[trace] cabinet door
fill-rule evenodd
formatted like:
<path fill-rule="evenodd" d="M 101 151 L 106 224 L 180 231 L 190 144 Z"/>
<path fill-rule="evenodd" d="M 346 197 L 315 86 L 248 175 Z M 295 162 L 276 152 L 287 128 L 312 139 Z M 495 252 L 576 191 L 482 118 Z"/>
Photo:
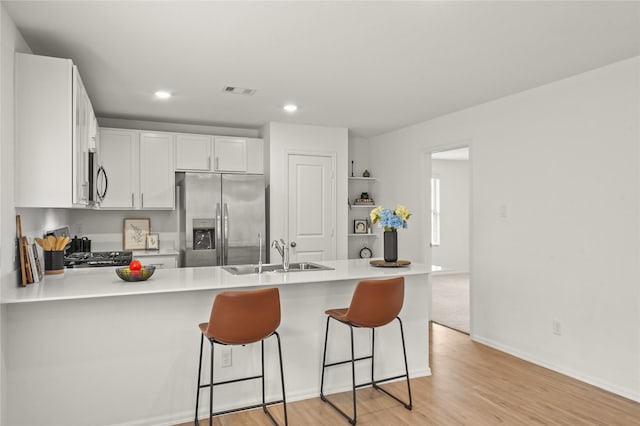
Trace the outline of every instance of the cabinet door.
<path fill-rule="evenodd" d="M 86 205 L 89 200 L 89 174 L 88 151 L 89 153 L 87 115 L 87 95 L 85 91 L 77 69 L 74 65 L 73 70 L 73 123 L 72 150 L 71 154 L 73 157 L 73 205 L 76 206 Z"/>
<path fill-rule="evenodd" d="M 100 161 L 107 175 L 107 192 L 100 206 L 104 208 L 134 209 L 138 185 L 138 161 L 137 153 L 138 139 L 138 132 L 118 129 L 100 129 Z"/>
<path fill-rule="evenodd" d="M 212 137 L 206 135 L 184 134 L 176 134 L 176 171 L 211 171 L 211 163 Z"/>
<path fill-rule="evenodd" d="M 73 204 L 77 207 L 83 207 L 88 204 L 89 174 L 88 154 L 91 143 L 91 124 L 93 113 L 90 101 L 76 67 L 74 65 L 73 70 L 74 79 L 73 100 L 74 121 L 72 143 L 73 148 L 72 152 L 73 158 Z"/>
<path fill-rule="evenodd" d="M 142 132 L 140 136 L 140 195 L 139 206 L 143 209 L 174 209 L 175 188 L 174 160 L 174 135 L 169 133 L 149 132 Z"/>
<path fill-rule="evenodd" d="M 146 266 L 154 266 L 159 269 L 164 269 L 177 268 L 178 266 L 177 255 L 149 255 L 145 254 L 143 255 L 137 254 L 136 257 Z"/>
<path fill-rule="evenodd" d="M 16 53 L 15 58 L 15 152 L 14 156 L 15 207 L 71 208 L 73 201 L 73 153 L 72 138 L 73 134 L 72 87 L 73 82 L 72 65 L 70 60 L 33 55 Z M 3 123 L 3 129 L 9 128 L 9 123 Z"/>
<path fill-rule="evenodd" d="M 264 174 L 264 141 L 261 139 L 247 139 L 247 173 Z"/>
<path fill-rule="evenodd" d="M 247 143 L 246 139 L 240 138 L 214 138 L 214 162 L 216 171 L 225 172 L 247 172 Z"/>

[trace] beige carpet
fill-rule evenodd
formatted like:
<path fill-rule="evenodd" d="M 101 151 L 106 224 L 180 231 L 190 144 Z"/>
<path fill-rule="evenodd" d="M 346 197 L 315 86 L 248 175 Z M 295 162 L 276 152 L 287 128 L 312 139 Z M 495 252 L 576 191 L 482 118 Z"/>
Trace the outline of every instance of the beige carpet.
<path fill-rule="evenodd" d="M 450 274 L 434 275 L 431 277 L 432 287 L 432 320 L 442 325 L 461 331 L 465 333 L 469 333 L 470 315 L 470 299 L 469 292 L 470 282 L 468 273 L 461 273 L 459 274 Z"/>

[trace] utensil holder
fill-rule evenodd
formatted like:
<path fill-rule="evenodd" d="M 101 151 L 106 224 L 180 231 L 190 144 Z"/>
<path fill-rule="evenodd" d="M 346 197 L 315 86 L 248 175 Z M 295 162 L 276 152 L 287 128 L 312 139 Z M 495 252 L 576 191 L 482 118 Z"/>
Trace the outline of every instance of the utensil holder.
<path fill-rule="evenodd" d="M 64 273 L 64 251 L 44 251 L 45 271 L 45 275 L 60 274 Z"/>

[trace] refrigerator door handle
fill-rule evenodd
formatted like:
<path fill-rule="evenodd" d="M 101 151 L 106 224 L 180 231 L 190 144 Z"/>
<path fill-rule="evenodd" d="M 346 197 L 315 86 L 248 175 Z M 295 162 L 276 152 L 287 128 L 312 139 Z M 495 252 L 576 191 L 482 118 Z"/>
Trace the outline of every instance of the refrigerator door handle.
<path fill-rule="evenodd" d="M 225 248 L 223 256 L 224 256 L 224 264 L 226 265 L 228 261 L 228 247 L 229 241 L 228 237 L 229 233 L 229 220 L 228 207 L 227 203 L 224 203 L 224 213 L 223 211 L 224 217 L 224 230 L 223 228 L 224 236 L 224 246 Z"/>
<path fill-rule="evenodd" d="M 222 265 L 222 259 L 221 257 L 223 248 L 221 242 L 221 232 L 222 234 L 221 219 L 220 204 L 216 202 L 216 228 L 215 232 L 216 248 L 216 263 L 218 266 Z"/>

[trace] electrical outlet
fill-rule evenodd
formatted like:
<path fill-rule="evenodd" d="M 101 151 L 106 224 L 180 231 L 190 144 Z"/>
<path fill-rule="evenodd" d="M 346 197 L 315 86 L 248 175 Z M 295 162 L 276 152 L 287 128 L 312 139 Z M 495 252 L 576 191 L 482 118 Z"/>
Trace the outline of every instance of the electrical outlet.
<path fill-rule="evenodd" d="M 230 347 L 223 347 L 221 353 L 221 367 L 225 368 L 227 367 L 231 367 L 232 365 L 232 348 Z"/>
<path fill-rule="evenodd" d="M 557 320 L 553 320 L 552 324 L 553 334 L 557 335 L 561 335 L 562 334 L 561 329 L 561 325 L 559 321 Z"/>

